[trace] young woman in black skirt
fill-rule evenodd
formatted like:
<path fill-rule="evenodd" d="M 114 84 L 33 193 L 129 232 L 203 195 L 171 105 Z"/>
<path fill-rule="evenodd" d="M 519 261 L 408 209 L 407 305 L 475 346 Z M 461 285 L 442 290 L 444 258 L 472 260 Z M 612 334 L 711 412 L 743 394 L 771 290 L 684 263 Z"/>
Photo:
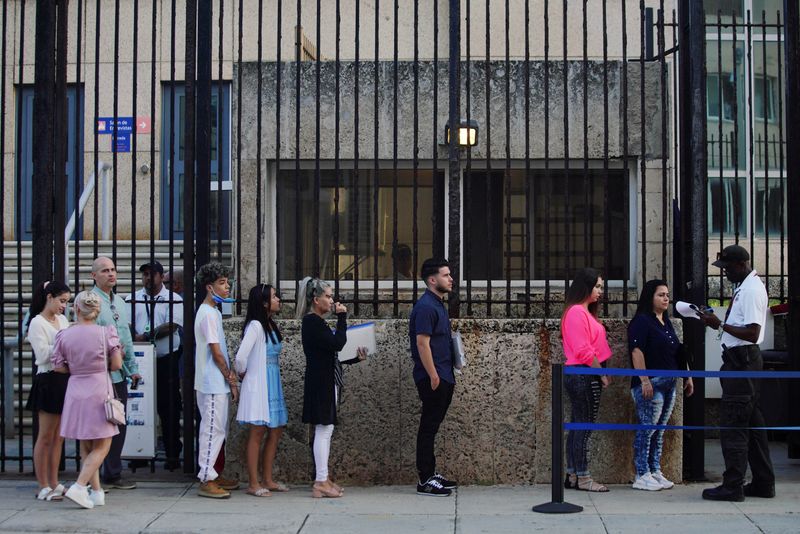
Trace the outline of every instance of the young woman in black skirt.
<path fill-rule="evenodd" d="M 63 439 L 60 435 L 60 422 L 69 375 L 52 372 L 51 356 L 57 332 L 68 327 L 69 323 L 64 314 L 71 295 L 69 287 L 58 281 L 50 281 L 39 285 L 33 293 L 27 330 L 27 338 L 33 350 L 36 370 L 26 408 L 38 413 L 39 431 L 33 454 L 35 469 L 39 488 L 36 498 L 40 500 L 62 500 L 65 489 L 58 481 L 58 469 L 60 461 Z"/>

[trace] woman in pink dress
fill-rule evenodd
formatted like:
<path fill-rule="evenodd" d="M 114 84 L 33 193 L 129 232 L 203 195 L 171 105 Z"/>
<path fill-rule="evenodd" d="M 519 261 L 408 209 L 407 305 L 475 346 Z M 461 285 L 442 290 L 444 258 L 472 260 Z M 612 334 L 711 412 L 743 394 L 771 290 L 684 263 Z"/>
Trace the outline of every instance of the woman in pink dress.
<path fill-rule="evenodd" d="M 61 435 L 65 438 L 80 440 L 81 454 L 84 463 L 76 482 L 64 495 L 86 509 L 104 504 L 104 492 L 100 485 L 99 469 L 110 448 L 111 438 L 119 432 L 116 425 L 106 420 L 104 403 L 113 390 L 108 371 L 118 370 L 122 364 L 122 354 L 118 334 L 113 326 L 102 327 L 95 324 L 101 305 L 100 299 L 96 294 L 83 291 L 75 297 L 77 324 L 57 333 L 52 358 L 53 371 L 70 374 L 61 420 Z M 91 483 L 92 493 L 87 490 Z"/>

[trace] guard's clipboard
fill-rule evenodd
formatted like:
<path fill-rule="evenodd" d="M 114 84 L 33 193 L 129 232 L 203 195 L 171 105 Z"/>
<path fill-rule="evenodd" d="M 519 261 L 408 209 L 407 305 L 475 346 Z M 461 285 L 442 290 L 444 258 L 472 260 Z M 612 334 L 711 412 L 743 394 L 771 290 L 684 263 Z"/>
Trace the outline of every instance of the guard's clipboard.
<path fill-rule="evenodd" d="M 348 361 L 357 358 L 357 348 L 366 346 L 368 355 L 374 355 L 376 351 L 375 326 L 374 322 L 360 324 L 347 327 L 347 343 L 338 354 L 339 361 Z"/>

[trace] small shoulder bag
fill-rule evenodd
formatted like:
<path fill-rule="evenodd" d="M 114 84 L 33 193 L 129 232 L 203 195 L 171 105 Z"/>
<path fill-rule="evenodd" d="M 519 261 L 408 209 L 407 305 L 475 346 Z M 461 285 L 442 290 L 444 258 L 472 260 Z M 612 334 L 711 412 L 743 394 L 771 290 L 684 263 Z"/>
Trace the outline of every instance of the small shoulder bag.
<path fill-rule="evenodd" d="M 106 326 L 102 327 L 103 337 L 103 348 L 107 382 L 108 386 L 107 397 L 104 402 L 105 416 L 108 422 L 118 425 L 126 425 L 125 407 L 115 394 L 108 367 L 108 357 L 106 335 Z"/>

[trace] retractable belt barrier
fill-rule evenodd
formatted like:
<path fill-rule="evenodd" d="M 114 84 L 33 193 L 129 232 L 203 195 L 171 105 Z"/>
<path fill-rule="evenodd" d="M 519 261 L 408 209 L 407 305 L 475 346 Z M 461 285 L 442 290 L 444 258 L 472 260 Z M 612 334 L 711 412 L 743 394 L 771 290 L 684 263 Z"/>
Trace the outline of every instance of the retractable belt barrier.
<path fill-rule="evenodd" d="M 680 425 L 656 425 L 609 423 L 563 423 L 563 375 L 641 376 L 645 374 L 651 377 L 744 378 L 772 379 L 781 378 L 800 378 L 800 371 L 703 371 L 620 369 L 615 369 L 569 366 L 565 369 L 563 364 L 552 364 L 552 435 L 551 502 L 534 506 L 533 511 L 544 513 L 572 513 L 582 511 L 582 507 L 564 501 L 562 481 L 564 475 L 563 456 L 563 430 L 724 430 L 733 429 L 795 431 L 800 431 L 800 426 L 750 427 L 735 427 Z"/>

